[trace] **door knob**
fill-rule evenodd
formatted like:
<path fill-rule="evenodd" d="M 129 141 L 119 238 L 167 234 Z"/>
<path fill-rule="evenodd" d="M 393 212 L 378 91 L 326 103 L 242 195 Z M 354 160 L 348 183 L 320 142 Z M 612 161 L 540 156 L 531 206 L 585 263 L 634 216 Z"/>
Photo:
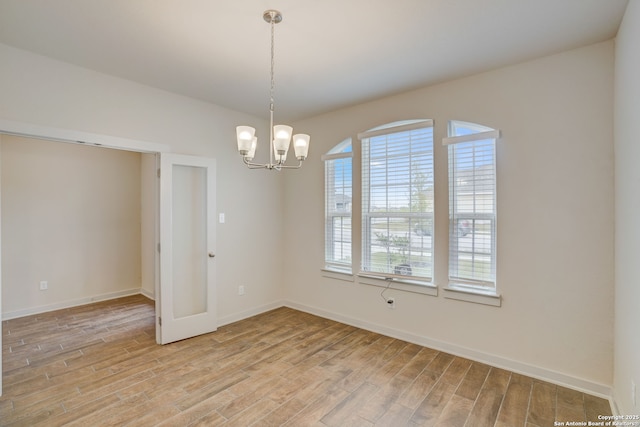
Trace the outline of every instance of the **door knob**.
<path fill-rule="evenodd" d="M 211 252 L 209 252 L 208 255 L 210 258 L 214 258 L 215 256 L 215 254 Z"/>

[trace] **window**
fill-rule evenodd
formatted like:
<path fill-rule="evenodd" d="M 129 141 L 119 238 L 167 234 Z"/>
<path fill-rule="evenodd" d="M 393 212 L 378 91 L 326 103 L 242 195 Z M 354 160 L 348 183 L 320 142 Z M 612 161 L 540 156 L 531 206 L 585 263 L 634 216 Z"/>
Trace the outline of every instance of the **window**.
<path fill-rule="evenodd" d="M 394 123 L 370 130 L 359 135 L 362 145 L 362 271 L 368 274 L 386 277 L 409 278 L 420 281 L 431 281 L 433 270 L 434 178 L 433 171 L 433 124 L 431 120 L 420 120 Z"/>
<path fill-rule="evenodd" d="M 449 121 L 449 137 L 443 139 L 443 144 L 448 146 L 449 177 L 449 285 L 467 287 L 483 291 L 495 291 L 496 271 L 496 139 L 500 136 L 498 131 L 480 125 L 458 121 Z"/>
<path fill-rule="evenodd" d="M 322 157 L 325 162 L 325 268 L 348 273 L 352 273 L 352 163 L 352 148 L 351 139 L 347 139 L 339 144 Z"/>
<path fill-rule="evenodd" d="M 496 142 L 500 135 L 500 131 L 482 125 L 460 121 L 448 121 L 448 136 L 441 141 L 448 151 L 449 218 L 435 216 L 434 125 L 431 119 L 396 122 L 378 127 L 359 134 L 361 155 L 354 159 L 351 138 L 344 140 L 322 157 L 325 163 L 325 277 L 388 288 L 393 283 L 394 288 L 430 295 L 438 296 L 437 281 L 446 278 L 447 271 L 434 271 L 434 257 L 448 260 L 448 286 L 443 287 L 445 298 L 497 306 L 502 304 L 496 286 L 496 195 Z M 353 220 L 361 233 L 360 238 L 353 235 Z M 353 263 L 360 264 L 358 274 L 354 276 Z M 444 193 L 438 195 L 439 203 L 445 202 Z M 448 247 L 443 233 L 448 227 Z M 361 174 L 354 181 L 353 168 Z M 435 229 L 440 229 L 439 240 L 435 239 Z M 353 210 L 353 193 L 358 199 Z"/>

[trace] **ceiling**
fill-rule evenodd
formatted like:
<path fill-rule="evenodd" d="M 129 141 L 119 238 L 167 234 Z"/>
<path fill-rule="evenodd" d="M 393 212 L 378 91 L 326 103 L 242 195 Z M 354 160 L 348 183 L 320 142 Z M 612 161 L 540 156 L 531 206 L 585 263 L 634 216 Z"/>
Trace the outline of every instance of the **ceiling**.
<path fill-rule="evenodd" d="M 295 120 L 350 105 L 605 40 L 615 37 L 628 0 L 216 0 L 0 0 L 0 43 L 31 51 L 77 65 L 258 116 L 268 115 L 270 27 L 262 18 L 263 11 L 273 8 L 282 11 L 283 22 L 275 26 L 275 115 L 280 120 Z"/>

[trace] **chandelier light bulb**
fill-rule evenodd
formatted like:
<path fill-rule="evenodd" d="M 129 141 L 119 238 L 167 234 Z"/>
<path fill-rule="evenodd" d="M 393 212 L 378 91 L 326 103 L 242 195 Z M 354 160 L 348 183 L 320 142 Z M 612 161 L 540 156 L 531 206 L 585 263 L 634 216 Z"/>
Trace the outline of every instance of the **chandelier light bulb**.
<path fill-rule="evenodd" d="M 306 134 L 298 134 L 293 136 L 293 144 L 296 158 L 301 161 L 306 159 L 308 152 L 310 136 Z"/>
<path fill-rule="evenodd" d="M 254 137 L 252 138 L 251 147 L 245 157 L 248 161 L 250 161 L 255 157 L 255 153 L 257 148 L 257 137 Z"/>
<path fill-rule="evenodd" d="M 237 140 L 238 150 L 240 154 L 244 156 L 250 151 L 252 143 L 255 133 L 255 129 L 249 126 L 237 126 L 236 130 L 237 136 Z"/>

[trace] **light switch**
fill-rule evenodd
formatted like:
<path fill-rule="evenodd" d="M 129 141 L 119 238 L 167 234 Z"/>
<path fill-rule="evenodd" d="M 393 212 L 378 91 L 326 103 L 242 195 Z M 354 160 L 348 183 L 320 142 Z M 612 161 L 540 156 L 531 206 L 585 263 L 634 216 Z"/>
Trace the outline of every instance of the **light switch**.
<path fill-rule="evenodd" d="M 219 223 L 225 223 L 225 214 L 223 213 L 219 213 Z"/>

